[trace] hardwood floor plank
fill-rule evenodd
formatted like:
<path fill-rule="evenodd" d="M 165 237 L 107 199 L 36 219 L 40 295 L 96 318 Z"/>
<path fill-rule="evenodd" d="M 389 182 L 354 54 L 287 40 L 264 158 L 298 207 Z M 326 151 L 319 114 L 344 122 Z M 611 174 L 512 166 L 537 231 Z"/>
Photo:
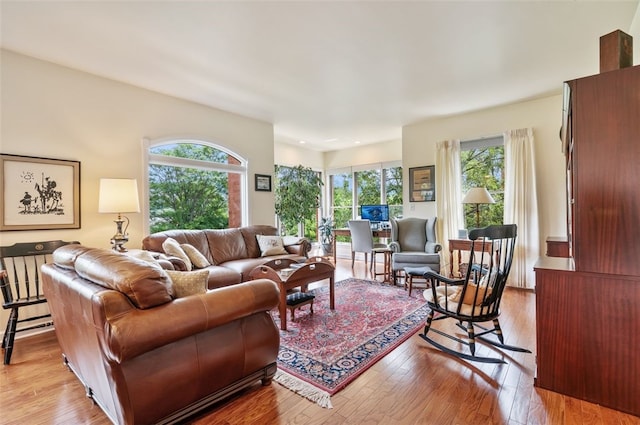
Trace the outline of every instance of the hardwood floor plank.
<path fill-rule="evenodd" d="M 505 358 L 507 365 L 478 364 L 454 358 L 439 351 L 418 336 L 421 330 L 379 361 L 344 389 L 332 397 L 333 409 L 324 409 L 276 383 L 263 387 L 260 383 L 216 405 L 187 423 L 199 425 L 290 424 L 319 425 L 363 424 L 436 425 L 461 424 L 555 425 L 600 424 L 640 425 L 640 418 L 533 387 L 535 372 L 535 293 L 528 291 L 507 289 L 503 298 L 501 322 L 507 343 L 528 348 L 534 353 L 504 353 L 479 343 L 477 352 Z M 105 425 L 111 423 L 100 409 L 85 397 L 85 390 L 76 377 L 62 363 L 61 353 L 54 333 L 50 331 L 17 340 L 11 365 L 3 366 L 0 372 L 0 424 L 82 424 Z M 336 276 L 337 281 L 348 277 L 371 278 L 361 261 L 352 271 L 349 260 L 338 260 Z M 437 325 L 454 331 L 454 324 L 441 321 Z"/>

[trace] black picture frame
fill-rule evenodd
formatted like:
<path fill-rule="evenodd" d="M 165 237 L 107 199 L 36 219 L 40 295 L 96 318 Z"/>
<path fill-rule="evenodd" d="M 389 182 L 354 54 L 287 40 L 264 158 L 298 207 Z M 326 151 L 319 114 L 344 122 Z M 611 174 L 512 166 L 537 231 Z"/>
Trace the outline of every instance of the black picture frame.
<path fill-rule="evenodd" d="M 271 192 L 272 188 L 271 187 L 271 176 L 269 175 L 259 174 L 255 174 L 255 189 L 256 191 L 260 191 Z"/>
<path fill-rule="evenodd" d="M 410 202 L 430 202 L 435 201 L 436 192 L 435 187 L 435 165 L 427 166 L 409 168 L 409 180 Z"/>
<path fill-rule="evenodd" d="M 80 229 L 80 162 L 78 161 L 4 154 L 0 154 L 0 197 L 2 204 L 0 211 L 0 231 L 31 230 Z"/>

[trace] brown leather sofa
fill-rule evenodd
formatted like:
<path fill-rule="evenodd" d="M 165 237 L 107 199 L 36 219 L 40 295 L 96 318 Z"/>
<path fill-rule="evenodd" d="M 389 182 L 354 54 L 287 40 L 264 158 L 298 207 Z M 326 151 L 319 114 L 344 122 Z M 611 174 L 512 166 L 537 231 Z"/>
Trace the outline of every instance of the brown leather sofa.
<path fill-rule="evenodd" d="M 279 332 L 268 311 L 278 305 L 279 290 L 272 280 L 262 279 L 174 299 L 172 282 L 161 266 L 109 250 L 90 248 L 79 245 L 69 245 L 54 251 L 53 263 L 42 265 L 43 288 L 55 323 L 55 331 L 63 353 L 64 360 L 85 386 L 87 393 L 103 410 L 114 424 L 139 424 L 176 423 L 228 396 L 261 380 L 264 385 L 269 384 L 276 371 L 276 362 L 279 346 Z"/>
<path fill-rule="evenodd" d="M 163 244 L 166 239 L 171 237 L 181 244 L 189 244 L 195 247 L 208 261 L 211 265 L 206 267 L 209 271 L 209 289 L 231 285 L 250 280 L 249 273 L 256 267 L 274 259 L 287 258 L 302 262 L 306 260 L 311 247 L 310 243 L 306 238 L 288 237 L 283 237 L 284 247 L 288 254 L 284 254 L 261 257 L 261 252 L 257 239 L 257 235 L 273 236 L 277 235 L 277 230 L 274 226 L 264 225 L 254 225 L 239 228 L 221 229 L 189 230 L 170 230 L 152 234 L 144 238 L 142 242 L 142 249 L 164 254 Z M 171 260 L 178 270 L 184 270 L 183 263 L 173 257 Z"/>

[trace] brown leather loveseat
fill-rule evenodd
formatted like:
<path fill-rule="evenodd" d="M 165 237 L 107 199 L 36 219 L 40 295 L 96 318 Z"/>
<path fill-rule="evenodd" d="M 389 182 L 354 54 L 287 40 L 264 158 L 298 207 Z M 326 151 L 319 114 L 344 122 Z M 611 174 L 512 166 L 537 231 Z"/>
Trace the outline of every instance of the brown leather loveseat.
<path fill-rule="evenodd" d="M 66 363 L 85 386 L 88 394 L 116 424 L 135 424 L 175 423 L 246 387 L 258 383 L 269 384 L 276 371 L 276 361 L 279 345 L 279 333 L 268 311 L 278 306 L 279 290 L 273 281 L 265 279 L 248 282 L 205 292 L 205 282 L 202 278 L 202 293 L 175 298 L 175 283 L 160 266 L 110 250 L 88 248 L 81 245 L 69 245 L 54 251 L 53 263 L 42 265 L 43 288 L 54 320 L 56 333 Z"/>
<path fill-rule="evenodd" d="M 209 289 L 236 284 L 250 280 L 249 274 L 254 268 L 274 259 L 288 258 L 297 261 L 304 262 L 311 248 L 310 242 L 305 238 L 286 236 L 282 238 L 284 251 L 279 254 L 263 256 L 257 238 L 261 236 L 277 236 L 277 230 L 274 226 L 264 225 L 253 225 L 238 228 L 194 230 L 170 230 L 151 234 L 142 240 L 142 249 L 158 253 L 165 253 L 163 245 L 167 238 L 171 238 L 180 244 L 188 244 L 192 246 L 203 255 L 209 265 L 205 267 L 209 272 Z M 182 263 L 173 258 L 174 263 L 179 270 L 184 270 Z"/>

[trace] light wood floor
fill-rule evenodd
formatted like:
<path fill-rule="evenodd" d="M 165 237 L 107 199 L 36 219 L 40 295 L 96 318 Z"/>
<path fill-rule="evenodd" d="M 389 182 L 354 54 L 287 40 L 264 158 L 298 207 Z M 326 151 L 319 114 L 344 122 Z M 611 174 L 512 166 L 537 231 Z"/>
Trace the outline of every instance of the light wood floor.
<path fill-rule="evenodd" d="M 214 407 L 189 423 L 201 425 L 216 424 L 445 424 L 640 424 L 639 418 L 534 387 L 535 360 L 535 294 L 526 291 L 508 290 L 505 295 L 501 320 L 507 343 L 528 347 L 534 354 L 509 354 L 506 365 L 485 365 L 457 360 L 437 351 L 418 336 L 414 335 L 332 398 L 333 409 L 324 409 L 275 383 L 265 387 L 257 385 Z M 110 424 L 105 415 L 85 397 L 84 389 L 72 373 L 62 364 L 60 351 L 53 331 L 17 340 L 11 365 L 2 367 L 0 383 L 0 424 Z M 371 278 L 362 261 L 352 271 L 349 260 L 338 260 L 337 281 L 348 277 Z M 485 354 L 501 355 L 501 352 L 481 346 Z M 421 291 L 416 291 L 412 296 L 421 296 Z"/>

